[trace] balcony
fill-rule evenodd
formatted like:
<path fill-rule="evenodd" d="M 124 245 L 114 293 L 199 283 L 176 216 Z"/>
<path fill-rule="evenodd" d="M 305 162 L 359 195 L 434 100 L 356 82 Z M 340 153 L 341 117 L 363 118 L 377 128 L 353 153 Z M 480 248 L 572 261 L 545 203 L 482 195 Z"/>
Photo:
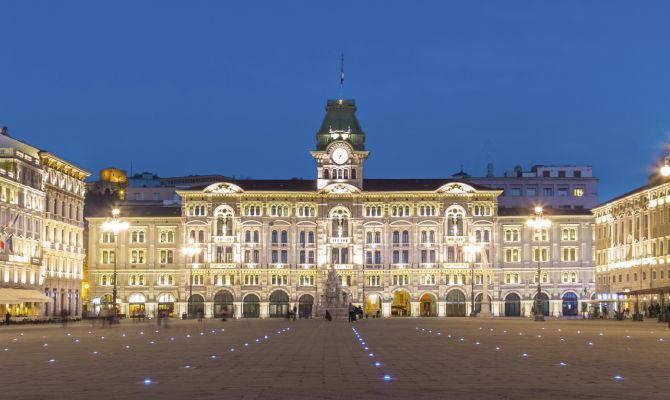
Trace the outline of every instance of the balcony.
<path fill-rule="evenodd" d="M 333 237 L 329 238 L 329 243 L 332 244 L 342 245 L 342 244 L 346 245 L 351 243 L 351 238 L 349 237 Z"/>
<path fill-rule="evenodd" d="M 378 270 L 383 268 L 383 264 L 365 264 L 364 268 L 367 269 L 369 269 Z"/>
<path fill-rule="evenodd" d="M 233 243 L 235 238 L 234 236 L 213 236 L 213 241 L 216 243 Z"/>
<path fill-rule="evenodd" d="M 215 269 L 233 269 L 237 267 L 237 264 L 235 263 L 210 263 L 210 268 Z"/>

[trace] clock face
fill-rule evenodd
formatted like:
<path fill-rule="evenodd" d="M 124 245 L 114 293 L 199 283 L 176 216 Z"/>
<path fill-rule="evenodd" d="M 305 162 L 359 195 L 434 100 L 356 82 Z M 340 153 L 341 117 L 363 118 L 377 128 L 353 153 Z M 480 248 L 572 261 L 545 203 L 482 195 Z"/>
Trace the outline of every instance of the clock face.
<path fill-rule="evenodd" d="M 342 164 L 346 162 L 348 160 L 349 156 L 349 155 L 346 149 L 340 147 L 340 148 L 335 149 L 333 153 L 332 154 L 332 158 L 334 162 L 338 164 Z"/>

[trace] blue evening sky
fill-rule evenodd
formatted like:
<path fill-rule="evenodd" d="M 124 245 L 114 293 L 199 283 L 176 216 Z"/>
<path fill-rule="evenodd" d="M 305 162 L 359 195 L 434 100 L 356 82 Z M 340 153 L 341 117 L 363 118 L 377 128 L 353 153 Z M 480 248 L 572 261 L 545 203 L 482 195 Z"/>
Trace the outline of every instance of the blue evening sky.
<path fill-rule="evenodd" d="M 371 155 L 366 166 L 366 177 L 447 177 L 464 165 L 466 172 L 483 175 L 490 160 L 498 175 L 518 164 L 591 164 L 600 180 L 601 201 L 645 183 L 654 162 L 661 156 L 670 131 L 670 3 L 619 1 L 416 1 L 155 1 L 0 1 L 0 125 L 8 125 L 12 136 L 57 154 L 93 172 L 108 166 L 155 172 L 162 176 L 215 173 L 240 177 L 266 178 L 315 177 L 315 167 L 308 150 L 313 150 L 326 99 L 339 97 L 340 51 L 345 51 L 345 98 L 355 98 Z"/>

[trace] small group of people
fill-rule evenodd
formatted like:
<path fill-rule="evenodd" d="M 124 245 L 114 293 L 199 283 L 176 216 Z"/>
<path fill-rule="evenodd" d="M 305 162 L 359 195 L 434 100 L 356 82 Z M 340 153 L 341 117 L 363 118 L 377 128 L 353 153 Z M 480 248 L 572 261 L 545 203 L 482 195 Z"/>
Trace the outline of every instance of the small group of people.
<path fill-rule="evenodd" d="M 349 303 L 348 310 L 348 318 L 349 322 L 354 322 L 359 318 L 363 319 L 363 312 L 362 307 L 355 306 L 351 303 Z"/>
<path fill-rule="evenodd" d="M 137 323 L 145 321 L 146 315 L 144 310 L 139 310 L 137 309 L 132 311 L 131 316 L 132 321 Z"/>
<path fill-rule="evenodd" d="M 297 316 L 297 307 L 295 306 L 294 305 L 293 309 L 289 309 L 286 314 L 286 319 L 295 321 L 295 320 Z"/>
<path fill-rule="evenodd" d="M 169 327 L 168 326 L 169 318 L 169 312 L 166 310 L 160 310 L 156 312 L 156 323 L 159 328 L 161 325 L 165 328 Z"/>
<path fill-rule="evenodd" d="M 107 325 L 111 328 L 112 324 L 116 322 L 116 310 L 112 308 L 113 309 L 107 308 L 102 308 L 99 313 L 97 319 L 101 321 L 101 324 L 103 328 Z"/>

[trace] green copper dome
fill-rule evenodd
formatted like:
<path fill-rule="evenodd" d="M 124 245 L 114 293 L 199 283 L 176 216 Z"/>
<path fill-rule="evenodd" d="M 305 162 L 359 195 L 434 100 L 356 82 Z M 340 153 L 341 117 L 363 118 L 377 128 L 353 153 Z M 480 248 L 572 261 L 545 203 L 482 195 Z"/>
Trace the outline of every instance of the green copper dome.
<path fill-rule="evenodd" d="M 326 114 L 319 130 L 316 135 L 317 141 L 317 151 L 325 150 L 329 143 L 338 140 L 344 140 L 348 142 L 353 146 L 354 150 L 364 150 L 365 135 L 360 126 L 355 114 L 357 109 L 354 100 L 328 100 L 326 107 Z"/>

